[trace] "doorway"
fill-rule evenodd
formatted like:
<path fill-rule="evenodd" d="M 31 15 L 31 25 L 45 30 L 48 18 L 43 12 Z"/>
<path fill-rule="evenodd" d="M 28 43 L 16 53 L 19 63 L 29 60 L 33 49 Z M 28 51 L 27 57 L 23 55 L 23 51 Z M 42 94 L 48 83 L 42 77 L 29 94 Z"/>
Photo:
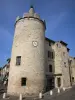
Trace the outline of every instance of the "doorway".
<path fill-rule="evenodd" d="M 48 91 L 53 89 L 54 87 L 54 78 L 52 76 L 51 78 L 47 78 L 47 86 L 46 90 Z"/>
<path fill-rule="evenodd" d="M 57 84 L 59 88 L 61 85 L 61 78 L 57 78 Z"/>

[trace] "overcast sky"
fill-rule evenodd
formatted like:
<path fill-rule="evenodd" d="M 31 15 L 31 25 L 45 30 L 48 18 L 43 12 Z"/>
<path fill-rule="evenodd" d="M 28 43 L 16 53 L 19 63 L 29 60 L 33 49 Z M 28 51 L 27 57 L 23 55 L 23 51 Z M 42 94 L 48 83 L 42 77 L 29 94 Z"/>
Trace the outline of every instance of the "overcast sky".
<path fill-rule="evenodd" d="M 23 14 L 29 10 L 31 3 L 34 6 L 35 10 L 39 15 L 40 13 L 41 18 L 46 20 L 46 28 L 47 26 L 46 33 L 46 37 L 47 37 L 56 41 L 61 40 L 67 43 L 68 43 L 68 47 L 71 49 L 69 54 L 74 57 L 75 55 L 75 0 L 0 0 L 0 66 L 2 66 L 6 63 L 6 59 L 10 57 L 11 55 L 11 51 L 13 39 L 14 33 L 14 28 L 15 20 L 17 16 L 23 16 Z"/>

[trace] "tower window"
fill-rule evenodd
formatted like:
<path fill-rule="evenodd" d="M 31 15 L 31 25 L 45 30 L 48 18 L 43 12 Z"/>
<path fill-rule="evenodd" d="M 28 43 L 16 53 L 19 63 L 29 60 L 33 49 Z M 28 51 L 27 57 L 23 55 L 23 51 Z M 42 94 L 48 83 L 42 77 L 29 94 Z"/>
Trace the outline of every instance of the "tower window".
<path fill-rule="evenodd" d="M 52 72 L 52 65 L 49 65 L 49 72 Z"/>
<path fill-rule="evenodd" d="M 16 65 L 20 65 L 21 63 L 21 56 L 17 56 L 16 59 Z"/>
<path fill-rule="evenodd" d="M 26 86 L 26 78 L 22 77 L 24 78 L 21 78 L 21 86 Z"/>

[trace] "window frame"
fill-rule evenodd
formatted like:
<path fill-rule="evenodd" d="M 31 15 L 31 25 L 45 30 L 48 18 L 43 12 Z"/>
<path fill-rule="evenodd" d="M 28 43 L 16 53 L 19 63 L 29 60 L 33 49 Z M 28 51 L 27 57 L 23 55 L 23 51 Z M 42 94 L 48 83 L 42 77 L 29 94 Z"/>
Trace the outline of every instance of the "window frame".
<path fill-rule="evenodd" d="M 21 64 L 21 56 L 16 56 L 16 66 L 20 66 Z"/>
<path fill-rule="evenodd" d="M 50 51 L 48 51 L 48 58 L 53 59 L 54 57 L 54 53 Z"/>

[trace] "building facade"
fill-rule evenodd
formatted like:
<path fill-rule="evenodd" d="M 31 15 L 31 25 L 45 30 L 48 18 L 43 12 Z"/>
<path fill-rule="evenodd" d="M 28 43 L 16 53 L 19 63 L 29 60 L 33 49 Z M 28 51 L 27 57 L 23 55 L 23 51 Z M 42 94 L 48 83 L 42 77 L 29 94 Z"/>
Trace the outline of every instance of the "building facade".
<path fill-rule="evenodd" d="M 73 69 L 74 67 L 69 62 L 71 58 L 70 56 L 69 58 L 69 50 L 66 43 L 62 41 L 54 41 L 45 37 L 45 33 L 46 27 L 45 21 L 43 21 L 37 13 L 36 14 L 33 7 L 31 7 L 28 13 L 25 13 L 22 18 L 17 17 L 15 25 L 15 31 L 13 43 L 12 50 L 10 66 L 9 77 L 7 93 L 13 95 L 18 95 L 21 93 L 28 96 L 31 95 L 38 95 L 40 91 L 41 92 L 45 92 L 50 90 L 51 89 L 56 88 L 60 88 L 67 87 L 71 86 L 71 81 L 74 81 L 75 73 L 74 74 Z M 73 73 L 71 75 L 71 68 Z M 72 68 L 70 67 L 71 65 L 72 67 Z"/>
<path fill-rule="evenodd" d="M 2 68 L 1 66 L 0 73 L 0 79 L 4 82 L 6 79 L 8 81 L 9 74 L 10 64 L 10 59 L 7 59 L 7 64 L 5 64 Z"/>
<path fill-rule="evenodd" d="M 55 87 L 56 88 L 61 87 L 59 88 L 68 87 L 70 86 L 70 82 L 69 69 L 69 65 L 68 61 L 69 57 L 69 51 L 67 47 L 67 44 L 66 43 L 62 41 L 58 41 L 56 42 L 47 38 L 46 39 L 45 43 L 46 45 L 46 67 L 45 65 L 46 69 L 46 75 L 48 90 L 50 90 L 50 89 Z"/>
<path fill-rule="evenodd" d="M 69 58 L 70 68 L 70 79 L 71 85 L 75 85 L 75 58 L 70 56 Z"/>

